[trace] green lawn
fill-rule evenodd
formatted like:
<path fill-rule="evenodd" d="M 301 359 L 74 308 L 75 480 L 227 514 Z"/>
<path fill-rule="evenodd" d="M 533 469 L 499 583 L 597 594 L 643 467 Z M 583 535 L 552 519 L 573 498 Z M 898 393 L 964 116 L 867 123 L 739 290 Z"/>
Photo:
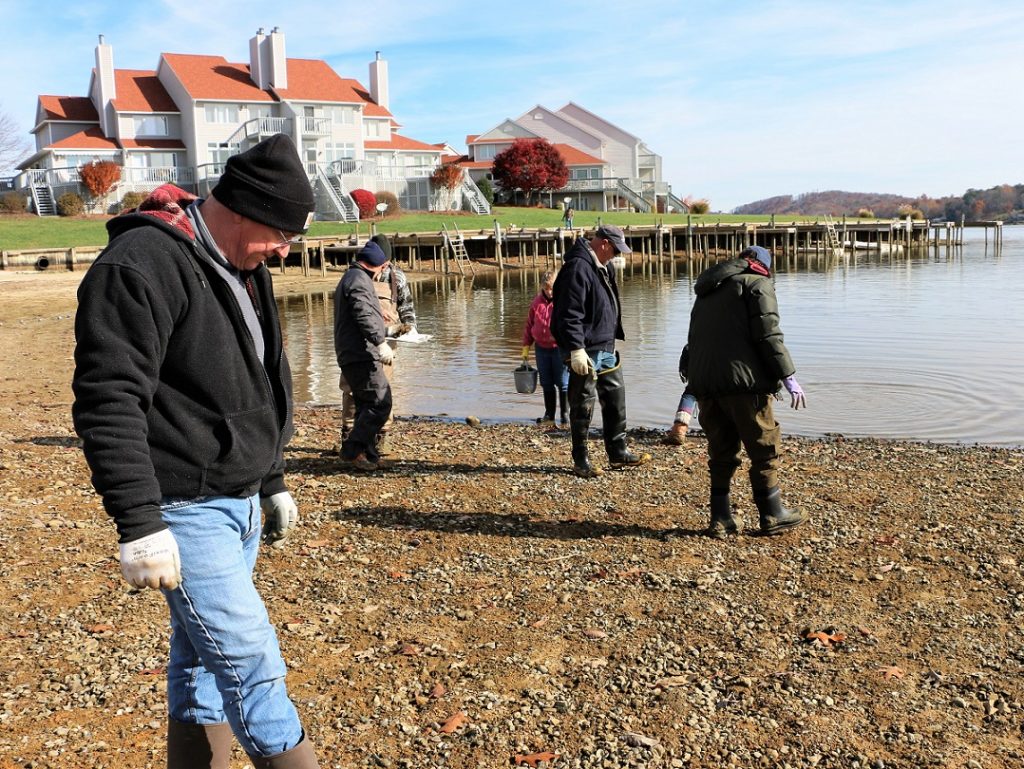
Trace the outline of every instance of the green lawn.
<path fill-rule="evenodd" d="M 0 215 L 0 249 L 9 251 L 42 248 L 68 248 L 74 246 L 100 246 L 107 242 L 105 223 L 108 217 L 39 217 L 28 215 Z M 475 215 L 413 212 L 375 222 L 378 231 L 388 233 L 439 232 L 444 222 L 451 230 L 455 225 L 464 232 L 493 229 L 495 218 L 507 229 L 510 225 L 533 229 L 546 228 L 553 229 L 561 226 L 561 211 L 553 209 L 508 207 L 496 207 L 491 215 Z M 657 222 L 680 225 L 688 222 L 685 214 L 666 215 L 577 211 L 574 220 L 574 227 L 592 228 L 600 221 L 621 226 L 651 225 Z M 350 224 L 338 222 L 314 222 L 310 230 L 311 236 L 348 235 L 357 230 L 362 237 L 368 234 L 372 225 L 368 222 Z M 711 214 L 691 217 L 693 222 L 766 222 L 771 217 Z"/>

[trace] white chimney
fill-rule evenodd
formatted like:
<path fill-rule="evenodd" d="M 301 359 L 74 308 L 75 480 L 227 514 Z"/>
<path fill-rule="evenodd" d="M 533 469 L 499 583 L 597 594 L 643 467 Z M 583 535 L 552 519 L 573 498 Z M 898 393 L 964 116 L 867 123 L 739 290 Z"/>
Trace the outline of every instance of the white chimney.
<path fill-rule="evenodd" d="M 269 74 L 266 70 L 263 59 L 263 45 L 266 38 L 262 27 L 257 30 L 255 37 L 251 38 L 249 43 L 250 51 L 250 76 L 252 81 L 261 89 L 266 89 L 269 82 Z"/>
<path fill-rule="evenodd" d="M 386 60 L 382 59 L 379 50 L 375 55 L 375 60 L 369 64 L 370 96 L 377 104 L 386 109 L 389 109 L 388 65 Z"/>
<path fill-rule="evenodd" d="M 253 82 L 261 89 L 266 90 L 272 86 L 279 89 L 287 89 L 287 72 L 284 35 L 278 27 L 274 27 L 270 34 L 266 35 L 263 28 L 259 29 L 254 37 L 250 41 L 250 76 Z"/>
<path fill-rule="evenodd" d="M 269 80 L 276 89 L 288 89 L 284 33 L 280 32 L 278 27 L 274 27 L 265 44 L 268 46 L 268 58 L 270 66 Z"/>
<path fill-rule="evenodd" d="M 105 43 L 103 35 L 99 35 L 99 41 L 95 51 L 96 67 L 96 106 L 99 117 L 101 130 L 105 136 L 112 137 L 116 135 L 116 128 L 112 102 L 116 97 L 116 89 L 113 64 L 112 46 Z"/>

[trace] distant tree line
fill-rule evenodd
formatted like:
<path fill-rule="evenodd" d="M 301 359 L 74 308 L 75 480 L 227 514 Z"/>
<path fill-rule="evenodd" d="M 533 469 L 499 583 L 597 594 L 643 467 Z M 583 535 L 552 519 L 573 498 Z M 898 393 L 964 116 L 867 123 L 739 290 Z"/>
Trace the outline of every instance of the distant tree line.
<path fill-rule="evenodd" d="M 776 196 L 740 206 L 733 211 L 737 214 L 789 214 L 847 216 L 852 217 L 869 213 L 880 218 L 900 217 L 910 215 L 918 218 L 958 220 L 962 217 L 968 220 L 999 219 L 1009 222 L 1024 222 L 1024 184 L 1008 185 L 994 186 L 985 190 L 969 189 L 964 195 L 933 198 L 924 195 L 914 198 L 889 194 L 830 191 L 807 193 L 796 196 Z"/>

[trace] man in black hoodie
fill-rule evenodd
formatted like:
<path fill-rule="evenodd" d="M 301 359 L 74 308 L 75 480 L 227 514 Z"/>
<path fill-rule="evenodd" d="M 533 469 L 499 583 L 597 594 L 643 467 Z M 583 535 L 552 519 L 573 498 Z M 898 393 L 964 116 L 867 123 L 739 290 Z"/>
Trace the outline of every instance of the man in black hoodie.
<path fill-rule="evenodd" d="M 283 449 L 293 433 L 291 380 L 266 259 L 289 248 L 293 238 L 308 228 L 314 208 L 313 193 L 293 142 L 279 134 L 232 158 L 209 199 L 200 200 L 170 184 L 157 189 L 134 211 L 109 221 L 110 243 L 85 276 L 78 292 L 73 418 L 97 490 L 119 533 L 121 573 L 133 587 L 161 589 L 170 609 L 172 634 L 168 667 L 168 769 L 227 768 L 233 732 L 257 769 L 311 769 L 319 765 L 284 685 L 286 669 L 272 624 L 251 579 L 262 529 L 264 542 L 281 545 L 297 523 L 297 508 L 284 482 Z"/>
<path fill-rule="evenodd" d="M 619 468 L 638 465 L 650 459 L 649 454 L 637 455 L 627 449 L 626 428 L 625 384 L 620 360 L 614 342 L 624 339 L 617 282 L 610 263 L 621 254 L 632 253 L 621 230 L 613 225 L 601 225 L 590 240 L 579 237 L 566 255 L 554 285 L 551 330 L 563 357 L 570 365 L 568 392 L 573 470 L 578 477 L 591 478 L 601 475 L 603 471 L 592 464 L 589 457 L 587 442 L 595 401 L 601 403 L 604 444 L 612 467 Z"/>
<path fill-rule="evenodd" d="M 772 411 L 773 396 L 784 385 L 791 395 L 793 409 L 806 405 L 805 396 L 795 377 L 795 368 L 783 340 L 771 271 L 771 253 L 761 246 L 751 246 L 740 253 L 737 258 L 712 265 L 698 276 L 693 289 L 696 297 L 691 313 L 688 341 L 688 388 L 697 398 L 700 422 L 707 438 L 711 488 L 709 536 L 720 538 L 738 531 L 729 496 L 731 478 L 740 464 L 741 443 L 751 461 L 749 476 L 763 534 L 780 534 L 805 522 L 803 514 L 783 507 L 777 478 L 781 431 Z"/>

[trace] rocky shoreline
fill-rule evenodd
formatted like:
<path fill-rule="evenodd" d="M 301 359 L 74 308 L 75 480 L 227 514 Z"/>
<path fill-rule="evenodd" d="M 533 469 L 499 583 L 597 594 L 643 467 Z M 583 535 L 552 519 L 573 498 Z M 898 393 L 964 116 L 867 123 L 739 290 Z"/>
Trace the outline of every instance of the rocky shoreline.
<path fill-rule="evenodd" d="M 704 537 L 707 473 L 701 436 L 673 448 L 656 431 L 631 431 L 631 442 L 654 456 L 648 465 L 583 481 L 569 473 L 568 434 L 520 425 L 401 419 L 388 469 L 372 476 L 351 473 L 336 462 L 337 415 L 331 408 L 301 409 L 287 460 L 303 520 L 289 547 L 262 551 L 256 575 L 290 667 L 289 688 L 326 767 L 631 767 L 1020 767 L 1024 761 L 1024 594 L 1023 451 L 865 440 L 785 438 L 782 478 L 786 502 L 811 512 L 811 524 L 782 538 L 743 535 L 720 543 Z M 114 532 L 91 488 L 69 417 L 74 282 L 38 280 L 22 294 L 20 281 L 6 282 L 0 310 L 0 376 L 7 394 L 0 407 L 0 767 L 163 767 L 166 614 L 158 594 L 131 590 L 120 578 Z M 735 493 L 748 526 L 757 526 L 744 475 Z M 249 765 L 238 749 L 232 767 Z"/>

